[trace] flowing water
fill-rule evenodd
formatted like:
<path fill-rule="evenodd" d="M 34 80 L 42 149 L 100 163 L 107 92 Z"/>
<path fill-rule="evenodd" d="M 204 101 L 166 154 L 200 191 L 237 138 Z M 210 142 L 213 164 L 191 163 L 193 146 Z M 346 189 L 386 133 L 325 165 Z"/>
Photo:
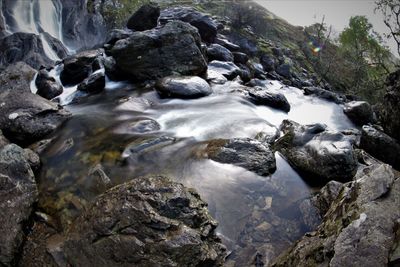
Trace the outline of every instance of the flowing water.
<path fill-rule="evenodd" d="M 124 83 L 108 82 L 105 92 L 80 99 L 80 103 L 66 106 L 74 115 L 55 136 L 51 146 L 42 154 L 43 166 L 39 181 L 41 194 L 40 207 L 61 219 L 66 226 L 82 211 L 88 201 L 111 186 L 142 175 L 164 174 L 187 186 L 195 188 L 208 203 L 210 212 L 219 222 L 218 232 L 231 252 L 227 265 L 244 266 L 250 263 L 256 252 L 262 253 L 265 264 L 309 230 L 303 221 L 299 206 L 300 202 L 314 192 L 314 188 L 309 187 L 280 154 L 276 153 L 277 171 L 269 177 L 262 177 L 242 168 L 227 164 L 221 164 L 202 157 L 200 152 L 204 147 L 204 141 L 215 138 L 254 137 L 260 132 L 275 133 L 283 119 L 289 118 L 302 123 L 323 122 L 336 131 L 355 127 L 343 114 L 342 107 L 330 102 L 304 95 L 301 90 L 291 87 L 284 87 L 278 82 L 271 82 L 269 86 L 277 88 L 286 95 L 292 107 L 290 112 L 286 113 L 264 106 L 256 106 L 239 97 L 229 93 L 220 93 L 194 100 L 160 99 L 153 90 Z M 111 180 L 99 179 L 91 173 L 100 166 Z"/>

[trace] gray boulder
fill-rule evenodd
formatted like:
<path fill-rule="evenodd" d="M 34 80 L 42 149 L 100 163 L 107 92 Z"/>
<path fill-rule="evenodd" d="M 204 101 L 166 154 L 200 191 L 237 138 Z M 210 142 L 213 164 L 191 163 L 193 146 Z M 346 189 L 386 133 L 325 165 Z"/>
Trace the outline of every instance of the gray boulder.
<path fill-rule="evenodd" d="M 210 216 L 207 210 L 207 206 L 195 191 L 186 189 L 183 185 L 172 182 L 167 177 L 157 176 L 138 178 L 113 188 L 96 198 L 83 214 L 77 218 L 70 228 L 61 249 L 62 255 L 71 266 L 91 266 L 222 266 L 226 251 L 215 234 L 216 223 Z"/>
<path fill-rule="evenodd" d="M 355 123 L 359 125 L 364 125 L 370 123 L 374 121 L 374 114 L 372 108 L 370 104 L 364 101 L 352 101 L 347 103 L 346 103 L 343 110 L 346 115 Z"/>
<path fill-rule="evenodd" d="M 195 28 L 186 23 L 179 21 L 174 21 L 166 24 L 164 27 L 141 32 L 135 32 L 128 38 L 117 41 L 109 51 L 116 61 L 116 66 L 125 73 L 127 78 L 134 80 L 145 80 L 165 77 L 166 76 L 178 74 L 185 75 L 200 75 L 206 72 L 207 66 L 204 58 L 201 52 L 200 38 Z"/>
<path fill-rule="evenodd" d="M 285 78 L 290 79 L 292 76 L 291 65 L 286 63 L 284 64 L 279 65 L 276 69 L 276 73 L 277 73 Z"/>
<path fill-rule="evenodd" d="M 193 98 L 197 98 L 209 95 L 212 93 L 212 90 L 208 83 L 203 79 L 199 77 L 195 76 L 168 76 L 158 81 L 155 86 L 157 91 L 161 97 L 165 97 L 169 98 L 173 97 L 186 99 Z"/>
<path fill-rule="evenodd" d="M 188 7 L 172 7 L 161 11 L 159 20 L 161 24 L 165 24 L 170 21 L 179 20 L 188 23 L 197 28 L 198 31 L 203 41 L 210 43 L 213 42 L 217 34 L 218 25 L 217 22 L 212 19 L 209 15 L 199 12 L 192 8 Z"/>
<path fill-rule="evenodd" d="M 138 31 L 142 31 L 151 29 L 156 27 L 158 22 L 158 19 L 160 15 L 160 8 L 157 4 L 153 3 L 147 3 L 149 4 L 145 4 L 138 9 L 129 19 L 127 23 L 127 28 L 133 30 Z"/>
<path fill-rule="evenodd" d="M 307 234 L 285 253 L 278 258 L 272 266 L 330 266 L 334 267 L 345 266 L 396 266 L 400 258 L 398 252 L 399 229 L 400 203 L 400 176 L 390 166 L 382 164 L 374 164 L 361 168 L 354 181 L 345 184 L 338 196 L 332 203 L 322 222 L 316 231 Z"/>
<path fill-rule="evenodd" d="M 396 169 L 400 170 L 400 145 L 396 140 L 392 138 L 388 135 L 374 127 L 365 125 L 362 129 L 361 134 L 360 144 L 360 148 L 371 154 L 371 155 L 384 162 L 392 165 Z"/>
<path fill-rule="evenodd" d="M 11 266 L 15 256 L 19 251 L 20 245 L 22 244 L 24 235 L 24 228 L 31 214 L 32 206 L 37 200 L 38 192 L 33 173 L 28 161 L 25 157 L 25 153 L 23 149 L 14 144 L 9 144 L 0 149 L 0 207 L 2 214 L 0 217 L 0 264 L 3 266 Z"/>
<path fill-rule="evenodd" d="M 305 87 L 303 88 L 305 96 L 306 95 L 313 95 L 322 99 L 340 104 L 343 103 L 343 99 L 338 95 L 328 90 L 317 87 Z"/>
<path fill-rule="evenodd" d="M 63 87 L 52 77 L 51 77 L 46 69 L 41 69 L 43 70 L 40 70 L 36 78 L 35 82 L 37 89 L 37 94 L 49 100 L 63 93 Z"/>
<path fill-rule="evenodd" d="M 208 68 L 209 71 L 217 73 L 224 76 L 225 77 L 229 80 L 232 80 L 241 74 L 241 69 L 236 65 L 232 62 L 226 62 L 215 60 L 213 60 L 213 61 L 209 63 Z"/>
<path fill-rule="evenodd" d="M 258 175 L 265 176 L 269 175 L 275 172 L 276 168 L 276 162 L 274 153 L 267 144 L 254 139 L 246 138 L 236 138 L 231 140 L 221 139 L 212 140 L 207 142 L 207 146 L 204 151 L 208 158 L 221 163 L 232 164 L 241 167 L 258 174 Z"/>
<path fill-rule="evenodd" d="M 281 126 L 281 130 L 284 134 L 275 144 L 276 149 L 282 153 L 296 169 L 305 173 L 310 182 L 319 183 L 324 183 L 331 180 L 342 181 L 348 181 L 352 179 L 357 170 L 357 160 L 352 146 L 349 140 L 341 133 L 328 130 L 325 125 L 321 124 L 304 125 L 304 126 L 289 120 L 284 120 Z"/>
<path fill-rule="evenodd" d="M 221 45 L 226 48 L 230 50 L 232 52 L 239 52 L 241 48 L 240 47 L 239 45 L 233 43 L 226 39 L 226 37 L 221 35 L 219 35 L 215 38 L 214 43 Z"/>
<path fill-rule="evenodd" d="M 268 106 L 288 112 L 290 111 L 290 105 L 287 99 L 286 98 L 283 94 L 276 91 L 271 90 L 267 88 L 255 87 L 251 87 L 253 88 L 248 88 L 249 100 L 253 103 L 257 105 L 264 105 Z"/>
<path fill-rule="evenodd" d="M 233 52 L 234 60 L 235 63 L 246 64 L 248 60 L 249 59 L 247 54 L 240 52 Z"/>
<path fill-rule="evenodd" d="M 78 85 L 77 89 L 84 92 L 91 93 L 98 93 L 104 90 L 106 83 L 105 75 L 103 71 L 99 71 L 92 74 L 81 83 Z"/>
<path fill-rule="evenodd" d="M 211 44 L 207 49 L 207 54 L 209 61 L 215 60 L 231 62 L 234 60 L 234 57 L 232 53 L 226 48 L 218 44 Z"/>
<path fill-rule="evenodd" d="M 4 90 L 20 90 L 30 92 L 30 83 L 36 74 L 36 70 L 35 70 L 27 64 L 23 62 L 17 62 L 12 65 L 10 65 L 0 73 L 0 92 Z"/>

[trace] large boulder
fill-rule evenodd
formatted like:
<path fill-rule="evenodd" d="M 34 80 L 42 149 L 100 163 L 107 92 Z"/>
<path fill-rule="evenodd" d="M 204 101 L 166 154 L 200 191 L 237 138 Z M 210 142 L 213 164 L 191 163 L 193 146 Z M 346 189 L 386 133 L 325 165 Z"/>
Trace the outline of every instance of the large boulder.
<path fill-rule="evenodd" d="M 310 182 L 320 184 L 331 180 L 344 181 L 348 181 L 352 179 L 357 170 L 357 160 L 350 141 L 341 133 L 328 130 L 325 125 L 321 124 L 304 125 L 304 126 L 289 120 L 284 120 L 281 126 L 284 135 L 277 140 L 276 147 L 289 161 L 295 168 L 304 173 Z"/>
<path fill-rule="evenodd" d="M 61 248 L 61 253 L 69 265 L 76 266 L 222 266 L 226 251 L 215 234 L 216 223 L 210 216 L 207 210 L 207 206 L 194 190 L 186 189 L 183 185 L 170 181 L 167 177 L 157 176 L 138 178 L 113 188 L 98 197 L 72 225 Z"/>
<path fill-rule="evenodd" d="M 233 54 L 226 48 L 218 44 L 211 44 L 207 49 L 207 54 L 209 61 L 215 60 L 232 62 L 234 59 Z"/>
<path fill-rule="evenodd" d="M 199 77 L 195 76 L 170 76 L 160 79 L 156 84 L 156 89 L 160 96 L 169 98 L 172 97 L 187 99 L 193 98 L 197 98 L 209 95 L 212 93 L 212 90 L 208 83 L 203 79 Z"/>
<path fill-rule="evenodd" d="M 18 32 L 5 37 L 0 40 L 0 70 L 19 61 L 23 61 L 35 69 L 38 69 L 42 66 L 52 66 L 53 62 L 46 54 L 40 36 L 30 33 Z"/>
<path fill-rule="evenodd" d="M 21 90 L 4 90 L 0 92 L 0 128 L 9 140 L 18 144 L 27 145 L 39 140 L 52 132 L 62 124 L 65 120 L 69 118 L 70 113 L 60 107 L 55 103 L 49 101 L 35 94 Z"/>
<path fill-rule="evenodd" d="M 41 69 L 38 74 L 35 81 L 35 84 L 37 88 L 37 94 L 49 100 L 63 93 L 63 87 L 56 81 L 54 77 L 51 77 L 46 69 Z"/>
<path fill-rule="evenodd" d="M 156 27 L 158 22 L 158 19 L 160 15 L 160 8 L 157 4 L 153 3 L 147 3 L 149 4 L 145 4 L 138 9 L 129 19 L 127 23 L 127 28 L 133 30 L 138 31 L 142 31 L 151 29 Z"/>
<path fill-rule="evenodd" d="M 201 51 L 201 43 L 200 38 L 195 28 L 186 23 L 179 21 L 174 21 L 166 24 L 164 27 L 141 32 L 135 32 L 128 38 L 117 41 L 113 47 L 108 51 L 115 59 L 117 67 L 126 74 L 126 77 L 133 80 L 145 80 L 165 77 L 166 76 L 178 74 L 185 75 L 200 75 L 205 73 L 207 69 L 206 63 Z"/>
<path fill-rule="evenodd" d="M 172 7 L 161 11 L 159 20 L 161 24 L 165 24 L 170 21 L 177 20 L 183 21 L 188 23 L 197 28 L 199 33 L 201 37 L 205 42 L 212 43 L 217 35 L 218 24 L 210 16 L 197 11 L 192 8 L 188 7 Z"/>
<path fill-rule="evenodd" d="M 384 162 L 392 165 L 396 169 L 400 170 L 400 145 L 397 141 L 386 134 L 382 131 L 374 127 L 365 125 L 362 129 L 360 143 L 360 148 L 363 149 L 378 159 Z"/>
<path fill-rule="evenodd" d="M 232 80 L 242 73 L 239 67 L 232 62 L 226 62 L 215 60 L 211 61 L 208 66 L 208 71 L 211 72 L 217 73 L 224 76 L 225 77 L 229 80 Z"/>
<path fill-rule="evenodd" d="M 355 123 L 359 125 L 364 125 L 370 123 L 374 121 L 374 114 L 372 108 L 370 104 L 364 101 L 352 101 L 345 104 L 343 109 L 345 114 Z"/>
<path fill-rule="evenodd" d="M 23 62 L 17 62 L 11 65 L 10 65 L 0 73 L 0 92 L 4 90 L 22 90 L 30 93 L 30 83 L 33 79 L 37 71 L 27 64 Z"/>
<path fill-rule="evenodd" d="M 288 112 L 290 111 L 290 105 L 288 101 L 285 96 L 281 93 L 277 91 L 266 88 L 258 87 L 252 87 L 247 90 L 249 96 L 248 99 L 253 103 L 257 105 L 264 105 L 268 106 Z"/>
<path fill-rule="evenodd" d="M 11 266 L 14 258 L 18 253 L 24 237 L 24 230 L 27 222 L 31 214 L 33 204 L 37 201 L 38 192 L 33 173 L 29 164 L 25 156 L 25 151 L 17 145 L 9 144 L 0 149 L 0 207 L 1 211 L 0 222 L 0 265 L 5 266 Z"/>
<path fill-rule="evenodd" d="M 274 153 L 267 144 L 254 139 L 246 138 L 236 138 L 231 140 L 221 139 L 212 140 L 207 142 L 207 146 L 204 151 L 207 157 L 217 162 L 231 164 L 241 167 L 258 174 L 258 175 L 265 176 L 269 175 L 275 172 L 276 168 L 276 162 Z"/>
<path fill-rule="evenodd" d="M 323 222 L 319 226 L 316 231 L 308 233 L 286 252 L 279 257 L 272 266 L 330 266 L 334 267 L 345 266 L 397 266 L 400 259 L 398 251 L 400 236 L 399 230 L 400 204 L 400 174 L 387 165 L 377 163 L 369 166 L 362 167 L 353 181 L 344 185 L 337 198 L 332 202 L 328 211 L 325 215 Z"/>

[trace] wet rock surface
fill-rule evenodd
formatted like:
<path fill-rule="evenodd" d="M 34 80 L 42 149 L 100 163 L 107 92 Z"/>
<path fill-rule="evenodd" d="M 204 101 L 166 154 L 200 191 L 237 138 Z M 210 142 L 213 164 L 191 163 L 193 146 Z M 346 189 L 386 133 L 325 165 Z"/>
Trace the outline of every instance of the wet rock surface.
<path fill-rule="evenodd" d="M 106 80 L 104 72 L 100 71 L 99 71 L 92 74 L 87 78 L 80 83 L 77 88 L 80 92 L 81 91 L 89 93 L 98 93 L 104 90 L 106 84 Z"/>
<path fill-rule="evenodd" d="M 374 121 L 374 114 L 372 108 L 369 103 L 368 103 L 364 101 L 353 101 L 346 103 L 344 106 L 344 113 L 355 123 L 359 125 L 364 125 L 370 123 Z"/>
<path fill-rule="evenodd" d="M 240 68 L 233 63 L 231 62 L 226 62 L 215 60 L 214 60 L 209 63 L 208 67 L 208 71 L 214 72 L 219 74 L 223 76 L 229 80 L 232 80 L 239 75 L 240 75 L 241 71 Z"/>
<path fill-rule="evenodd" d="M 263 144 L 257 140 L 246 138 L 234 138 L 236 139 L 226 140 L 222 139 L 212 140 L 207 143 L 207 147 L 205 148 L 205 152 L 209 158 L 217 162 L 231 164 L 242 167 L 250 171 L 252 171 L 260 175 L 264 176 L 272 174 L 276 169 L 275 157 L 273 152 L 267 144 Z"/>
<path fill-rule="evenodd" d="M 157 25 L 158 19 L 160 15 L 160 8 L 157 4 L 153 3 L 148 3 L 150 4 L 145 4 L 138 9 L 129 19 L 127 23 L 127 28 L 133 30 L 138 31 L 142 31 L 151 29 L 156 27 Z"/>
<path fill-rule="evenodd" d="M 197 28 L 199 32 L 202 39 L 206 42 L 213 42 L 217 34 L 218 25 L 211 17 L 207 15 L 197 11 L 192 8 L 188 7 L 173 7 L 162 10 L 160 16 L 159 20 L 161 24 L 165 24 L 170 21 L 177 20 L 183 21 L 188 23 Z"/>
<path fill-rule="evenodd" d="M 113 188 L 97 198 L 88 208 L 73 224 L 67 234 L 66 239 L 62 246 L 62 253 L 68 263 L 73 265 L 104 266 L 125 266 L 129 265 L 142 266 L 158 265 L 167 266 L 222 266 L 225 255 L 225 251 L 215 233 L 216 222 L 211 218 L 207 211 L 206 205 L 195 191 L 185 189 L 183 185 L 171 182 L 168 178 L 160 176 L 138 178 Z"/>
<path fill-rule="evenodd" d="M 400 145 L 397 141 L 386 134 L 382 131 L 374 127 L 365 125 L 363 127 L 361 132 L 360 147 L 370 154 L 378 159 L 383 161 L 391 165 L 398 170 L 400 169 Z"/>
<path fill-rule="evenodd" d="M 200 48 L 200 38 L 195 28 L 186 23 L 179 21 L 175 21 L 166 24 L 163 28 L 140 32 L 135 32 L 128 38 L 116 42 L 109 52 L 115 59 L 117 67 L 126 74 L 126 77 L 133 80 L 145 80 L 159 78 L 175 74 L 188 75 L 200 75 L 206 72 L 207 67 Z"/>
<path fill-rule="evenodd" d="M 345 184 L 337 199 L 333 201 L 321 224 L 316 231 L 308 234 L 301 239 L 290 249 L 275 261 L 272 266 L 390 266 L 399 259 L 394 254 L 397 244 L 396 228 L 400 214 L 398 207 L 400 203 L 400 174 L 387 165 L 376 163 L 369 166 L 365 166 L 360 169 L 354 181 Z"/>
<path fill-rule="evenodd" d="M 212 90 L 208 83 L 203 79 L 199 77 L 195 76 L 171 76 L 163 78 L 156 83 L 156 89 L 160 96 L 163 97 L 169 98 L 173 97 L 186 99 L 193 98 L 197 98 L 209 95 L 212 93 Z"/>
<path fill-rule="evenodd" d="M 317 124 L 307 125 L 303 126 L 292 121 L 288 120 L 284 120 L 281 126 L 284 135 L 277 141 L 276 148 L 279 151 L 299 170 L 304 172 L 314 178 L 309 180 L 315 182 L 324 182 L 332 180 L 342 181 L 351 180 L 355 174 L 357 169 L 357 161 L 351 144 L 344 135 L 338 132 L 333 132 L 327 129 L 325 125 Z"/>
<path fill-rule="evenodd" d="M 0 148 L 0 206 L 2 213 L 0 220 L 0 261 L 1 265 L 8 266 L 12 264 L 15 255 L 19 252 L 19 248 L 23 241 L 24 235 L 24 228 L 31 214 L 33 204 L 37 201 L 38 192 L 34 176 L 31 168 L 27 160 L 23 149 L 16 145 L 11 144 Z"/>
<path fill-rule="evenodd" d="M 274 108 L 280 109 L 286 112 L 290 112 L 290 105 L 288 101 L 284 95 L 283 94 L 276 91 L 265 88 L 258 87 L 248 88 L 249 99 L 251 102 L 257 105 L 265 105 L 270 106 Z"/>
<path fill-rule="evenodd" d="M 218 44 L 211 44 L 207 49 L 207 54 L 209 61 L 215 60 L 231 62 L 234 60 L 234 57 L 232 53 L 226 48 Z"/>
<path fill-rule="evenodd" d="M 41 70 L 40 70 L 36 78 L 35 82 L 37 89 L 37 94 L 49 100 L 59 95 L 63 92 L 63 88 L 54 78 L 50 76 L 47 70 L 43 69 Z"/>
<path fill-rule="evenodd" d="M 338 104 L 342 103 L 343 101 L 343 99 L 335 93 L 318 87 L 306 87 L 304 88 L 303 88 L 305 96 L 306 95 L 313 95 L 320 98 L 325 99 L 325 100 L 334 102 Z"/>

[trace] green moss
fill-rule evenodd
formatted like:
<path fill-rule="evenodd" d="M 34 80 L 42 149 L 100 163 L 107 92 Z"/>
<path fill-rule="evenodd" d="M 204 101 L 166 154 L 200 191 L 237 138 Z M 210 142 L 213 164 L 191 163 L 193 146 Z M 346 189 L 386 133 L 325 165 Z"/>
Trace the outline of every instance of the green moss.
<path fill-rule="evenodd" d="M 104 5 L 101 11 L 100 11 L 105 19 L 110 28 L 118 28 L 124 26 L 131 15 L 136 11 L 144 4 L 151 2 L 148 0 L 120 0 L 108 5 Z"/>

